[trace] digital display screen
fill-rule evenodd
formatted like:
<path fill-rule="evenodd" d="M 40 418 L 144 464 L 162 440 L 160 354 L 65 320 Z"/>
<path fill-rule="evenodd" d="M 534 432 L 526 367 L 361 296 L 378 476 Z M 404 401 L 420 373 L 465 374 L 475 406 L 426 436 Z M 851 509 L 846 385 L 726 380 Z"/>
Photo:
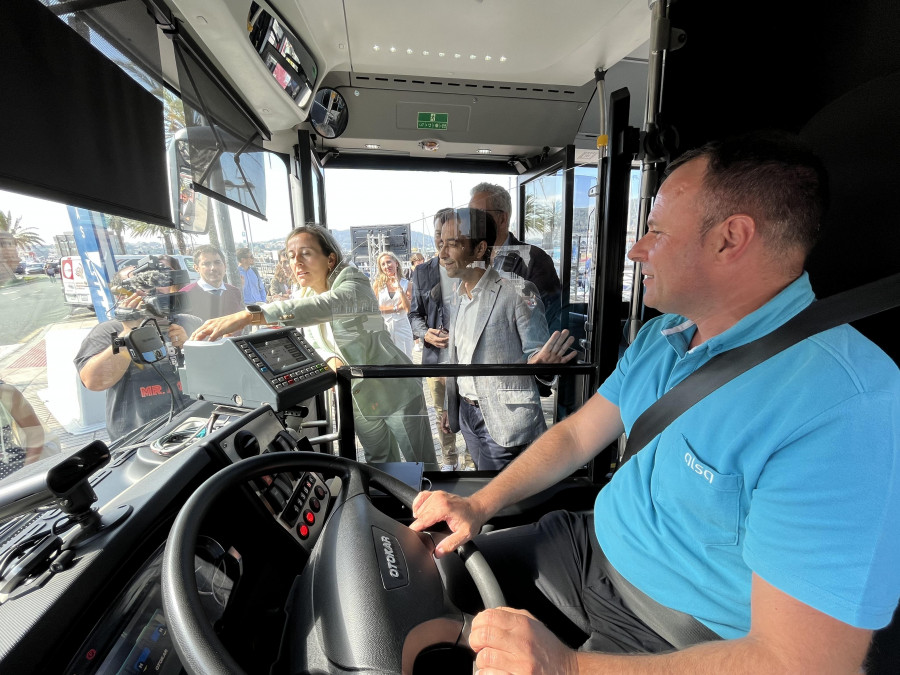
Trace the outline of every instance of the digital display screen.
<path fill-rule="evenodd" d="M 70 675 L 107 675 L 146 674 L 175 675 L 184 672 L 174 648 L 171 632 L 163 610 L 160 579 L 161 553 L 126 590 L 82 646 L 66 671 Z M 204 614 L 212 624 L 221 618 L 239 573 L 228 571 L 228 561 L 239 561 L 239 554 L 231 549 L 227 553 L 201 548 L 198 540 L 198 554 L 194 558 L 198 591 Z"/>
<path fill-rule="evenodd" d="M 106 658 L 96 673 L 104 675 L 149 673 L 181 673 L 181 664 L 175 654 L 165 617 L 160 608 L 161 602 L 157 592 L 146 599 Z"/>
<path fill-rule="evenodd" d="M 263 340 L 252 344 L 253 348 L 273 374 L 279 374 L 293 370 L 301 366 L 312 362 L 311 358 L 303 353 L 288 336 L 267 340 Z"/>

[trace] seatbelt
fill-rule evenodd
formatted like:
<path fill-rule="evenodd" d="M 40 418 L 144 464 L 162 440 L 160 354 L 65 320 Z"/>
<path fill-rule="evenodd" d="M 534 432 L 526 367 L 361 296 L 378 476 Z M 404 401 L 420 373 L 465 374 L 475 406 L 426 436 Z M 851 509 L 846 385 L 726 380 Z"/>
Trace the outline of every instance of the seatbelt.
<path fill-rule="evenodd" d="M 715 356 L 662 396 L 639 416 L 633 426 L 618 464 L 619 468 L 689 408 L 734 378 L 802 340 L 825 330 L 900 306 L 900 274 L 895 274 L 877 281 L 842 292 L 814 302 L 776 330 L 749 343 L 722 353 Z"/>
<path fill-rule="evenodd" d="M 605 556 L 599 546 L 595 543 L 594 554 L 625 606 L 629 610 L 657 634 L 677 649 L 681 650 L 699 643 L 721 640 L 720 636 L 691 615 L 662 605 L 634 586 L 618 572 Z"/>
<path fill-rule="evenodd" d="M 666 393 L 640 415 L 634 424 L 619 463 L 620 467 L 689 408 L 734 378 L 798 342 L 822 331 L 900 306 L 900 273 L 814 302 L 776 330 L 752 342 L 717 355 Z M 628 608 L 647 625 L 676 648 L 682 649 L 698 643 L 721 639 L 717 634 L 692 616 L 660 604 L 627 581 L 601 553 L 601 561 L 608 577 Z"/>

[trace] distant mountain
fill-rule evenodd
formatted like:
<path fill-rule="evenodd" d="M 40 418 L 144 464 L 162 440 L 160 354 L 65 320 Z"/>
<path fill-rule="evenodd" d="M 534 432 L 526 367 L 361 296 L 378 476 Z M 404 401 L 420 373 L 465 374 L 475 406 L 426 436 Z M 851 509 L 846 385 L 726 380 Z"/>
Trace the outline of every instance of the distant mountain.
<path fill-rule="evenodd" d="M 424 235 L 420 232 L 413 231 L 410 233 L 412 248 L 415 250 L 423 251 L 423 247 L 427 247 L 427 253 L 431 255 L 434 251 L 434 241 L 433 236 L 428 235 Z M 276 252 L 282 249 L 284 245 L 284 240 L 280 238 L 254 242 L 254 248 L 257 252 L 266 251 Z M 349 228 L 342 230 L 331 230 L 331 231 L 344 253 L 350 252 L 351 246 L 351 237 Z"/>

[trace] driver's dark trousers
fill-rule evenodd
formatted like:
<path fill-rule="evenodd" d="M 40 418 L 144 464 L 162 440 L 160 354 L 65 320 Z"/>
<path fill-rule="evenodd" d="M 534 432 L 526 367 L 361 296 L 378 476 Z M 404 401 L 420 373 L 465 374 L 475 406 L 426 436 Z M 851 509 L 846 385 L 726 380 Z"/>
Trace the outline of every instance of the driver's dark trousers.
<path fill-rule="evenodd" d="M 558 511 L 549 514 L 536 523 L 479 535 L 475 541 L 500 582 L 507 605 L 529 611 L 571 647 L 593 652 L 624 653 L 655 653 L 674 650 L 673 646 L 657 634 L 627 608 L 607 576 L 594 532 L 592 515 Z"/>

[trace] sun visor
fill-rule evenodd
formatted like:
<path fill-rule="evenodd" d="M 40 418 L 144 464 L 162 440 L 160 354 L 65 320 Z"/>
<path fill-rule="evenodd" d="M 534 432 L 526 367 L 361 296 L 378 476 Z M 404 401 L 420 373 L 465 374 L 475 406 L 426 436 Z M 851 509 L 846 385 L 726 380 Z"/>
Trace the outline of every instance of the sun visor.
<path fill-rule="evenodd" d="M 172 225 L 163 120 L 163 105 L 153 93 L 152 66 L 145 67 L 154 48 L 159 61 L 155 24 L 140 1 L 76 12 L 73 3 L 46 7 L 33 0 L 5 0 L 0 7 L 0 43 L 4 46 L 0 63 L 0 88 L 6 95 L 0 139 L 0 188 L 158 225 Z"/>
<path fill-rule="evenodd" d="M 184 138 L 187 142 L 179 154 L 180 172 L 187 170 L 192 177 L 194 190 L 265 220 L 266 206 L 264 150 L 259 143 L 270 134 L 261 124 L 248 118 L 232 95 L 209 75 L 208 70 L 188 44 L 181 39 L 175 39 L 174 46 L 186 126 Z"/>

